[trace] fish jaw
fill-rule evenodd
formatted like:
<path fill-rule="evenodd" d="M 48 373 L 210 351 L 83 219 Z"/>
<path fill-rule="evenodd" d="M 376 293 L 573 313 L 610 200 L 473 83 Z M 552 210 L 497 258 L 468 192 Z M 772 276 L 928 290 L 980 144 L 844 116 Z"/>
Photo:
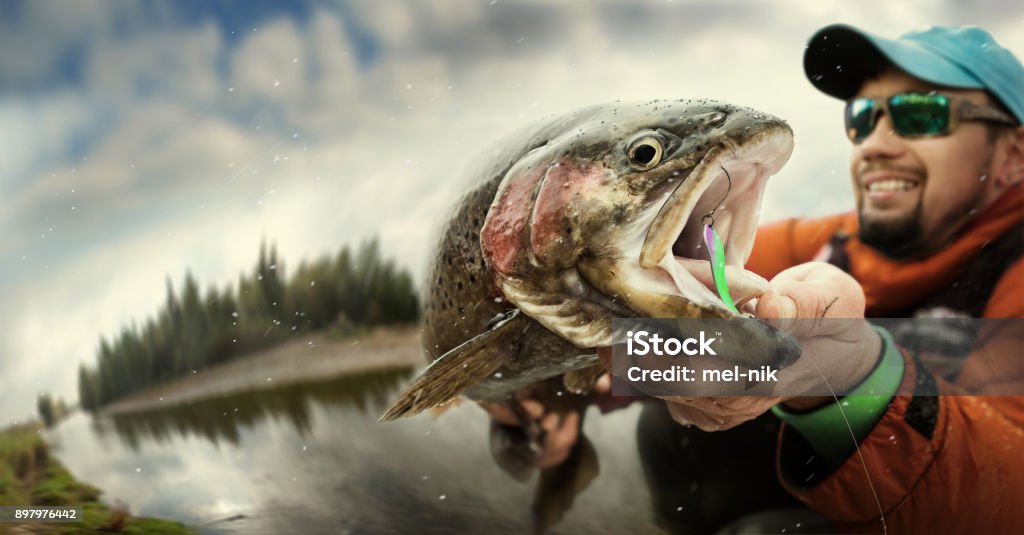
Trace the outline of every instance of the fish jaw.
<path fill-rule="evenodd" d="M 787 127 L 768 128 L 760 135 L 742 145 L 726 144 L 711 150 L 660 206 L 637 218 L 632 232 L 622 234 L 616 246 L 621 252 L 613 268 L 619 279 L 614 285 L 630 307 L 646 317 L 690 317 L 697 308 L 700 316 L 727 317 L 735 315 L 717 294 L 711 269 L 710 255 L 703 241 L 704 224 L 712 222 L 722 239 L 726 264 L 725 273 L 731 295 L 739 306 L 767 290 L 769 282 L 743 268 L 752 252 L 766 181 L 786 163 L 793 149 L 792 134 Z M 662 295 L 678 296 L 691 304 L 683 307 L 676 301 L 666 301 Z"/>

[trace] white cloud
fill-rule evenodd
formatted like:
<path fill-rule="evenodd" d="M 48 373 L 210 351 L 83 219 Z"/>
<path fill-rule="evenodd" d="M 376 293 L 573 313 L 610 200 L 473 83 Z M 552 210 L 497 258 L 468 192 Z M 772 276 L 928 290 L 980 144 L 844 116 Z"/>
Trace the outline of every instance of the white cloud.
<path fill-rule="evenodd" d="M 72 136 L 88 128 L 94 120 L 87 100 L 80 95 L 68 90 L 59 90 L 45 97 L 29 96 L 22 98 L 0 97 L 0 124 L 5 125 L 0 131 L 0 146 L 4 146 L 4 156 L 0 160 L 0 190 L 6 193 L 0 197 L 0 203 L 5 202 L 10 196 L 26 186 L 47 160 L 63 157 Z"/>
<path fill-rule="evenodd" d="M 232 86 L 239 98 L 253 98 L 274 102 L 282 106 L 292 106 L 300 104 L 299 99 L 307 85 L 301 76 L 307 65 L 293 61 L 305 55 L 305 46 L 298 27 L 290 19 L 277 19 L 248 34 L 245 40 L 232 56 L 231 73 Z"/>
<path fill-rule="evenodd" d="M 154 29 L 143 34 L 127 37 L 113 36 L 95 41 L 83 69 L 84 87 L 95 100 L 114 104 L 120 107 L 133 104 L 138 99 L 163 96 L 194 105 L 198 103 L 215 103 L 225 92 L 216 68 L 216 62 L 223 43 L 220 31 L 212 22 L 206 22 L 196 27 L 185 29 Z"/>

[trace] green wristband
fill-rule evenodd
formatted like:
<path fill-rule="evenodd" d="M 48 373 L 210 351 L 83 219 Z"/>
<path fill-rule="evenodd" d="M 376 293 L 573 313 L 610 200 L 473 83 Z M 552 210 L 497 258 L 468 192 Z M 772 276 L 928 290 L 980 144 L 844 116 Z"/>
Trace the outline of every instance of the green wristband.
<path fill-rule="evenodd" d="M 790 413 L 778 404 L 772 408 L 774 414 L 798 431 L 822 457 L 833 466 L 838 466 L 847 459 L 885 413 L 892 398 L 899 388 L 905 369 L 905 363 L 890 334 L 884 328 L 873 326 L 882 338 L 882 355 L 877 366 L 862 382 L 837 402 L 807 413 Z M 851 428 L 856 442 L 851 442 L 850 435 Z"/>

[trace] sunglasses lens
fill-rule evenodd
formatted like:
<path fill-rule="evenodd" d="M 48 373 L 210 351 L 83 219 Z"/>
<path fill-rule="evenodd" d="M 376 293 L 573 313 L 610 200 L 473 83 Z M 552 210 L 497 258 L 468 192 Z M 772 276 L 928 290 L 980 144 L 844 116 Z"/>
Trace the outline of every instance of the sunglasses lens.
<path fill-rule="evenodd" d="M 848 101 L 846 108 L 845 117 L 846 128 L 848 136 L 851 140 L 859 142 L 869 135 L 875 126 L 875 119 L 877 115 L 875 111 L 876 104 L 873 100 L 864 98 L 857 98 Z"/>
<path fill-rule="evenodd" d="M 925 94 L 907 93 L 892 96 L 888 103 L 894 129 L 901 135 L 908 136 L 921 136 L 940 135 L 948 132 L 950 115 L 950 105 L 949 100 L 946 96 L 939 94 Z"/>

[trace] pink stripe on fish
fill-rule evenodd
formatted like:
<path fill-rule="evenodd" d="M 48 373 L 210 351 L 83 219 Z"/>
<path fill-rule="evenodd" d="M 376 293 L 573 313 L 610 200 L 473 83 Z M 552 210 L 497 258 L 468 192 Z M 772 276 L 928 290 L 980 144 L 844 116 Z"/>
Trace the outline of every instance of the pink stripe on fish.
<path fill-rule="evenodd" d="M 577 199 L 588 189 L 600 187 L 604 178 L 604 173 L 594 172 L 595 166 L 564 158 L 549 167 L 534 205 L 530 228 L 530 239 L 531 249 L 536 260 L 543 265 L 568 267 L 575 263 L 577 253 L 572 234 L 573 221 L 571 214 Z"/>
<path fill-rule="evenodd" d="M 517 176 L 508 177 L 505 187 L 499 191 L 497 201 L 492 204 L 480 235 L 481 247 L 486 261 L 499 273 L 509 275 L 513 273 L 516 260 L 523 248 L 525 238 L 523 234 L 531 212 L 533 195 L 547 168 L 543 166 L 537 166 Z"/>

